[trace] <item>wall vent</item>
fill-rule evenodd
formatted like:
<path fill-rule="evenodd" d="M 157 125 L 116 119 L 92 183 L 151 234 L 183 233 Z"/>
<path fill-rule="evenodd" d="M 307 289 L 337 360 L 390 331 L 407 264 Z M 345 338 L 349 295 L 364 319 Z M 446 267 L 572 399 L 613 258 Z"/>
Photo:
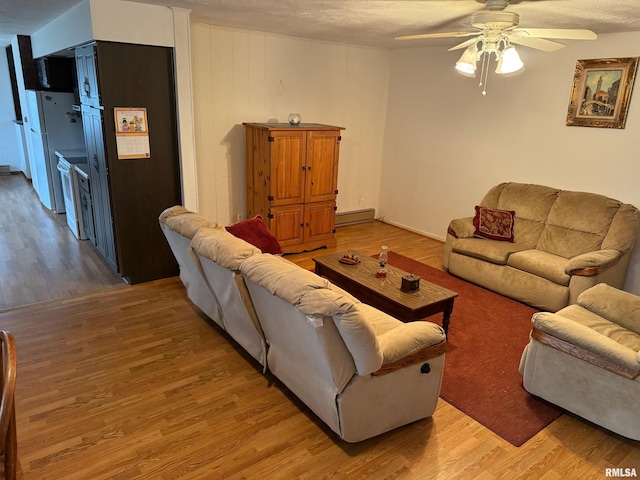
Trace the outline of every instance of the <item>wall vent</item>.
<path fill-rule="evenodd" d="M 364 209 L 360 210 L 347 212 L 336 213 L 336 227 L 338 227 L 368 222 L 374 220 L 375 216 L 375 209 Z"/>

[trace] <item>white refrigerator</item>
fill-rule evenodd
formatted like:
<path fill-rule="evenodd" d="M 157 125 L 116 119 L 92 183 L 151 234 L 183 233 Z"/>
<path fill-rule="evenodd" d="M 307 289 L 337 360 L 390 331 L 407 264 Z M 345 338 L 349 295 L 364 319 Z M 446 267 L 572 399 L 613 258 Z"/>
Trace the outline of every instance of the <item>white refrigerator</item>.
<path fill-rule="evenodd" d="M 73 109 L 74 93 L 26 90 L 28 121 L 34 159 L 35 172 L 31 172 L 33 179 L 32 183 L 43 205 L 54 212 L 61 213 L 65 212 L 64 198 L 60 174 L 57 168 L 58 158 L 55 154 L 55 150 L 73 150 L 77 149 L 86 150 L 81 115 Z"/>

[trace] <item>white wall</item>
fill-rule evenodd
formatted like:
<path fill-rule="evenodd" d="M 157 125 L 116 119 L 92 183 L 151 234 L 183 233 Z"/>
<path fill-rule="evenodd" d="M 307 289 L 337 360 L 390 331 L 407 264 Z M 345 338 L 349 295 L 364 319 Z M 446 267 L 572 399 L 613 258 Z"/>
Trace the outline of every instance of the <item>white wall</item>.
<path fill-rule="evenodd" d="M 3 48 L 0 57 L 0 88 L 0 119 L 0 165 L 9 165 L 12 171 L 22 171 L 24 168 L 20 159 L 19 147 L 16 134 L 15 115 L 13 99 L 9 73 L 7 55 Z"/>
<path fill-rule="evenodd" d="M 55 53 L 96 40 L 167 47 L 173 47 L 177 113 L 179 121 L 178 135 L 179 139 L 182 191 L 182 202 L 187 208 L 198 210 L 195 160 L 194 156 L 192 94 L 190 55 L 189 10 L 118 0 L 82 0 L 82 1 L 34 33 L 31 38 L 34 58 Z"/>
<path fill-rule="evenodd" d="M 37 58 L 57 52 L 81 44 L 91 41 L 93 37 L 91 18 L 91 4 L 90 0 L 84 0 L 48 23 L 43 27 L 31 35 L 31 42 L 33 58 Z"/>
<path fill-rule="evenodd" d="M 332 124 L 347 128 L 342 134 L 337 203 L 339 212 L 367 208 L 377 208 L 388 85 L 389 51 L 382 49 L 357 47 L 250 32 L 235 31 L 204 25 L 192 25 L 192 61 L 195 103 L 194 107 L 199 208 L 201 214 L 227 225 L 246 213 L 245 184 L 245 132 L 242 122 L 286 122 L 289 112 L 300 112 L 303 122 Z"/>
<path fill-rule="evenodd" d="M 536 183 L 567 189 L 600 193 L 640 207 L 640 163 L 637 152 L 640 123 L 640 94 L 632 95 L 625 130 L 565 126 L 565 122 L 576 59 L 640 56 L 640 32 L 603 35 L 595 42 L 569 42 L 566 48 L 554 53 L 545 53 L 521 47 L 519 51 L 526 66 L 524 74 L 510 78 L 501 78 L 492 72 L 489 77 L 486 97 L 481 95 L 477 80 L 457 75 L 452 68 L 461 52 L 447 52 L 443 46 L 392 51 L 391 58 L 390 86 L 383 159 L 383 178 L 380 191 L 381 212 L 388 221 L 443 240 L 450 219 L 473 215 L 473 207 L 491 186 L 504 181 Z M 636 247 L 625 288 L 640 295 L 640 240 Z"/>
<path fill-rule="evenodd" d="M 137 44 L 165 46 L 174 46 L 173 15 L 170 9 L 166 7 L 116 0 L 84 0 L 50 22 L 31 36 L 33 57 L 36 58 L 55 53 L 93 40 L 112 41 Z"/>
<path fill-rule="evenodd" d="M 117 0 L 91 0 L 91 17 L 93 25 L 93 39 L 98 40 L 147 45 L 171 47 L 174 45 L 173 14 L 170 8 L 163 6 Z"/>

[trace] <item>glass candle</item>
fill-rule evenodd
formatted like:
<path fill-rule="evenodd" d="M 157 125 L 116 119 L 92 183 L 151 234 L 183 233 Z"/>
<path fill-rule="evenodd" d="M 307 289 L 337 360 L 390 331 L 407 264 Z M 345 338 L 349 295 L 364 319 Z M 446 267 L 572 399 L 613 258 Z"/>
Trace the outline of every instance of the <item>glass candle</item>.
<path fill-rule="evenodd" d="M 299 113 L 290 113 L 288 117 L 289 124 L 293 126 L 298 126 L 301 122 L 301 117 Z"/>

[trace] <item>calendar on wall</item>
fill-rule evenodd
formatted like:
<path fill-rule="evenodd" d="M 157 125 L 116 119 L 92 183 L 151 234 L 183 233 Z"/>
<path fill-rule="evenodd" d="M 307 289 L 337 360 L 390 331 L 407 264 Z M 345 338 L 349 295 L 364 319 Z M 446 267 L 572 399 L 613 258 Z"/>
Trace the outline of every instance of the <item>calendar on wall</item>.
<path fill-rule="evenodd" d="M 118 158 L 123 159 L 150 158 L 150 152 L 149 135 L 147 113 L 146 108 L 128 108 L 114 107 L 114 115 L 116 131 L 116 139 Z"/>

